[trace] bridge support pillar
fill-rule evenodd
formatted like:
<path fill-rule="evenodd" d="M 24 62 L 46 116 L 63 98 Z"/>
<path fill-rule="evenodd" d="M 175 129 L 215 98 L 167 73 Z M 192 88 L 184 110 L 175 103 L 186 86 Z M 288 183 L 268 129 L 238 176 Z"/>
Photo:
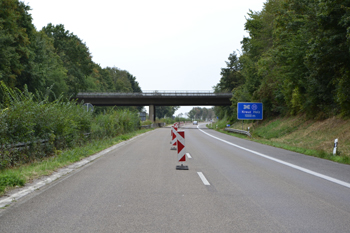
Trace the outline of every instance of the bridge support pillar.
<path fill-rule="evenodd" d="M 155 105 L 149 105 L 149 119 L 150 121 L 155 122 L 156 118 L 156 112 Z"/>

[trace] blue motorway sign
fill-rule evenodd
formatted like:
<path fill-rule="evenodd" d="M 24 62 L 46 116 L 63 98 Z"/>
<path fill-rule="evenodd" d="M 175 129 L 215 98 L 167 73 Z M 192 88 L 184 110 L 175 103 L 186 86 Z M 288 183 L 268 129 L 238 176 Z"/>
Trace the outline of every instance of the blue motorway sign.
<path fill-rule="evenodd" d="M 262 103 L 244 102 L 239 102 L 237 105 L 237 119 L 242 120 L 262 120 L 263 118 L 263 105 Z"/>

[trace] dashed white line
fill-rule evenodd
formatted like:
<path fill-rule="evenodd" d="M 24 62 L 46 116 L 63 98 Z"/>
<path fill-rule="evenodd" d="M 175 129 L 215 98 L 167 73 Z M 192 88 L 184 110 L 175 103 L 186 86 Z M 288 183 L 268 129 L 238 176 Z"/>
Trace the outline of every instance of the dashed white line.
<path fill-rule="evenodd" d="M 192 159 L 191 155 L 188 153 L 186 153 L 187 158 Z"/>
<path fill-rule="evenodd" d="M 206 185 L 210 185 L 210 184 L 203 174 L 202 172 L 197 172 L 197 173 L 201 179 L 205 186 Z"/>
<path fill-rule="evenodd" d="M 228 144 L 241 149 L 252 153 L 262 157 L 290 167 L 295 169 L 309 174 L 315 176 L 329 181 L 343 186 L 349 188 L 350 188 L 350 183 L 345 182 L 328 176 L 318 173 L 313 171 L 296 165 L 277 159 L 258 152 L 248 149 L 238 145 L 232 143 L 222 139 L 214 136 L 200 129 L 198 125 L 197 127 L 198 129 L 205 134 L 206 134 L 211 137 Z"/>

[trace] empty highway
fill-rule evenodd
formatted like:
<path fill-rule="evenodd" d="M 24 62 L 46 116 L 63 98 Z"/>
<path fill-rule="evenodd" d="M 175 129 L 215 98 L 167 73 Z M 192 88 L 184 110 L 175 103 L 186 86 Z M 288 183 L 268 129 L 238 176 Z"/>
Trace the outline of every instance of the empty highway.
<path fill-rule="evenodd" d="M 170 149 L 170 128 L 160 128 L 145 134 L 106 154 L 74 172 L 30 194 L 0 211 L 0 232 L 152 232 L 311 232 L 350 232 L 350 166 L 336 163 L 264 145 L 227 135 L 208 129 L 203 125 L 184 125 L 186 145 L 188 171 L 176 170 L 177 160 L 176 152 Z"/>

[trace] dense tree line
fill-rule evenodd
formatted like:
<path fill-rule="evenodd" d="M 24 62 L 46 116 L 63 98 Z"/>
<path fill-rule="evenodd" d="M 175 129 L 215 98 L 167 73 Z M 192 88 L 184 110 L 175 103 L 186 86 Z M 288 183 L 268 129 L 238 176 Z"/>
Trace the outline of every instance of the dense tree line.
<path fill-rule="evenodd" d="M 237 102 L 252 101 L 264 102 L 264 116 L 286 114 L 295 114 L 304 113 L 311 117 L 320 119 L 339 114 L 350 116 L 350 0 L 268 0 L 260 12 L 249 12 L 245 27 L 250 36 L 242 39 L 242 54 L 238 55 L 234 52 L 228 57 L 227 67 L 222 69 L 220 82 L 214 87 L 215 91 L 233 91 L 232 107 L 215 107 L 216 113 L 220 118 L 226 114 L 235 120 Z"/>
<path fill-rule="evenodd" d="M 204 120 L 204 121 L 213 119 L 215 115 L 214 113 L 214 109 L 212 108 L 208 108 L 202 107 L 204 108 L 198 107 L 194 107 L 187 113 L 185 114 L 192 120 Z"/>
<path fill-rule="evenodd" d="M 141 92 L 141 89 L 135 77 L 128 72 L 114 67 L 101 68 L 101 66 L 93 62 L 91 54 L 85 43 L 77 36 L 65 29 L 63 25 L 55 25 L 49 24 L 38 32 L 33 24 L 29 6 L 17 0 L 0 0 L 0 80 L 9 87 L 24 90 L 24 86 L 27 85 L 30 92 L 34 92 L 38 91 L 44 93 L 49 86 L 57 97 L 62 93 L 67 97 L 74 95 L 80 91 L 100 91 Z"/>

